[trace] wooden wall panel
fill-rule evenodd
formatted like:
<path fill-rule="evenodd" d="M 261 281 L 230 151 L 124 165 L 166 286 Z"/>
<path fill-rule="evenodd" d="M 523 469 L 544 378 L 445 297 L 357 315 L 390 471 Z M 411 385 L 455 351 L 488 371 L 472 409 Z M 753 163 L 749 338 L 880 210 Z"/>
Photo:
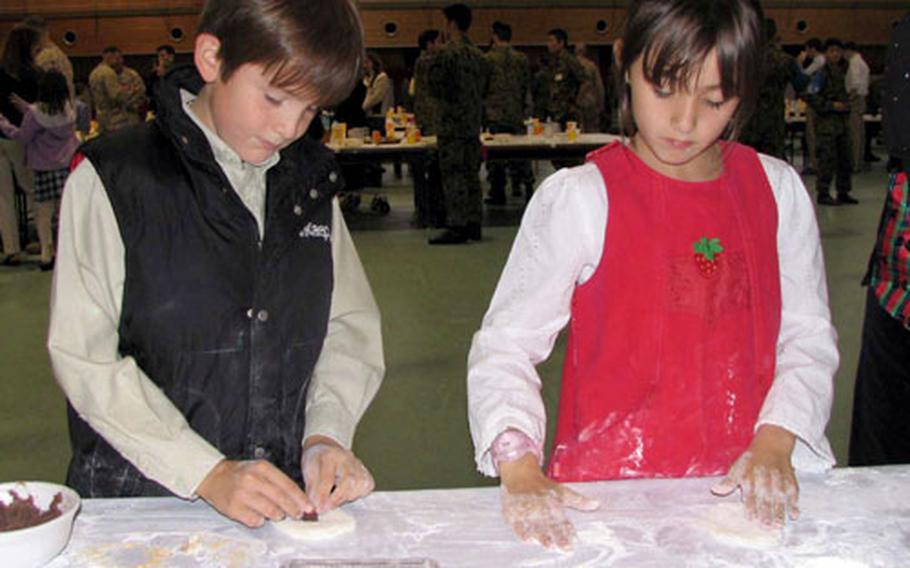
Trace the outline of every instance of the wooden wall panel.
<path fill-rule="evenodd" d="M 0 12 L 0 37 L 26 13 L 45 13 L 49 19 L 52 35 L 68 54 L 78 57 L 98 54 L 105 45 L 115 44 L 128 54 L 152 53 L 157 45 L 170 42 L 179 52 L 191 51 L 199 0 L 172 0 L 155 4 L 142 0 L 56 0 L 52 3 L 45 0 L 3 0 Z M 571 41 L 584 41 L 596 45 L 611 44 L 621 30 L 624 8 L 553 8 L 504 7 L 476 9 L 471 37 L 479 44 L 488 43 L 491 23 L 499 18 L 513 26 L 515 45 L 540 46 L 545 44 L 547 31 L 554 27 L 564 27 L 569 33 Z M 768 14 L 776 19 L 785 44 L 799 44 L 810 38 L 835 36 L 869 46 L 886 44 L 892 24 L 904 14 L 904 9 L 822 8 L 770 8 Z M 394 9 L 362 9 L 367 45 L 372 48 L 393 48 L 414 47 L 419 33 L 428 27 L 441 28 L 443 23 L 440 9 L 422 7 Z M 157 6 L 157 14 L 90 16 L 53 16 L 92 8 L 97 12 L 102 5 L 111 11 L 150 10 L 149 5 Z M 187 36 L 180 42 L 171 41 L 169 31 L 174 27 L 181 27 Z M 77 42 L 68 46 L 61 41 L 66 30 L 76 32 Z M 393 37 L 386 35 L 384 27 L 387 22 L 396 22 L 398 29 Z M 607 34 L 597 34 L 596 22 L 602 19 L 608 23 Z M 808 23 L 808 30 L 802 34 L 795 29 L 801 19 Z"/>

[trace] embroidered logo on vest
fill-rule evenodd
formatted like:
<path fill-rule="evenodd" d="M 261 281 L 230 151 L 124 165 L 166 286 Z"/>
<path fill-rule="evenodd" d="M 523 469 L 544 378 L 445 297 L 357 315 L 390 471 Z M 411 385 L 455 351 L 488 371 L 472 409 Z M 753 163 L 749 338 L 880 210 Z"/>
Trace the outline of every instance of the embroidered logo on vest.
<path fill-rule="evenodd" d="M 329 241 L 331 236 L 331 231 L 329 225 L 321 225 L 310 222 L 300 231 L 299 236 L 302 238 L 321 238 L 326 241 Z"/>
<path fill-rule="evenodd" d="M 710 277 L 720 269 L 720 254 L 725 249 L 721 246 L 718 238 L 713 238 L 709 239 L 703 236 L 700 240 L 696 241 L 693 245 L 695 251 L 694 260 L 701 273 L 706 277 Z"/>

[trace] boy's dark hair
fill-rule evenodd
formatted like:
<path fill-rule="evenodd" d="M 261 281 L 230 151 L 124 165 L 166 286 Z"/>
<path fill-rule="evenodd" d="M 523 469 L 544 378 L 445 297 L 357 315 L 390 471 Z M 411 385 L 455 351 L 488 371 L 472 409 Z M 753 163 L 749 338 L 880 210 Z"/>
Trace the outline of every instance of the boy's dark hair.
<path fill-rule="evenodd" d="M 561 42 L 564 47 L 568 47 L 569 38 L 566 30 L 559 28 L 554 28 L 549 31 L 547 35 L 553 36 L 557 41 Z"/>
<path fill-rule="evenodd" d="M 47 20 L 43 17 L 39 15 L 29 15 L 22 21 L 22 25 L 30 28 L 40 33 L 48 32 L 48 25 Z"/>
<path fill-rule="evenodd" d="M 370 60 L 374 74 L 377 74 L 383 70 L 383 63 L 379 56 L 373 53 L 368 53 L 364 56 Z"/>
<path fill-rule="evenodd" d="M 266 73 L 273 73 L 272 82 L 276 87 L 313 96 L 317 105 L 330 106 L 346 98 L 359 76 L 364 55 L 362 24 L 357 9 L 351 0 L 310 0 L 297 2 L 284 0 L 207 0 L 196 31 L 213 35 L 220 41 L 221 79 L 226 82 L 238 68 L 245 64 L 262 65 Z"/>
<path fill-rule="evenodd" d="M 428 47 L 430 43 L 435 43 L 438 39 L 440 35 L 439 31 L 435 29 L 427 29 L 420 34 L 418 38 L 418 46 L 421 51 L 425 51 Z"/>
<path fill-rule="evenodd" d="M 63 74 L 56 70 L 48 70 L 40 75 L 38 83 L 37 101 L 45 112 L 49 115 L 59 114 L 65 111 L 66 104 L 69 99 L 69 90 L 67 82 Z"/>
<path fill-rule="evenodd" d="M 629 87 L 625 79 L 632 65 L 642 57 L 644 79 L 655 85 L 668 86 L 675 90 L 685 88 L 701 69 L 705 59 L 713 49 L 717 54 L 723 99 L 738 97 L 740 101 L 724 136 L 732 139 L 747 121 L 754 108 L 761 79 L 759 71 L 763 60 L 764 37 L 762 31 L 763 15 L 758 0 L 633 0 L 629 7 L 619 60 L 614 67 L 624 133 L 631 135 L 637 131 L 632 114 Z"/>
<path fill-rule="evenodd" d="M 118 47 L 114 46 L 111 45 L 106 47 L 102 50 L 102 54 L 107 54 L 120 53 L 121 51 Z"/>
<path fill-rule="evenodd" d="M 770 44 L 776 39 L 778 34 L 778 30 L 776 22 L 773 18 L 766 18 L 764 21 L 764 27 L 766 44 Z"/>
<path fill-rule="evenodd" d="M 492 31 L 495 36 L 501 41 L 506 42 L 510 42 L 512 38 L 512 31 L 511 27 L 507 24 L 503 22 L 499 21 L 495 21 L 492 25 Z"/>
<path fill-rule="evenodd" d="M 857 44 L 853 41 L 848 41 L 844 43 L 844 49 L 846 50 L 855 51 L 859 50 Z"/>
<path fill-rule="evenodd" d="M 824 44 L 824 49 L 826 52 L 828 48 L 833 47 L 837 47 L 844 50 L 844 43 L 840 39 L 836 38 L 827 38 Z"/>
<path fill-rule="evenodd" d="M 443 9 L 443 13 L 447 21 L 454 22 L 459 30 L 462 32 L 467 32 L 470 28 L 472 21 L 472 13 L 470 8 L 464 4 L 450 4 Z"/>
<path fill-rule="evenodd" d="M 0 65 L 9 75 L 19 78 L 23 69 L 34 68 L 35 64 L 33 55 L 34 49 L 40 40 L 40 33 L 32 28 L 20 24 L 13 27 L 7 36 Z"/>
<path fill-rule="evenodd" d="M 805 43 L 805 47 L 814 49 L 817 51 L 821 51 L 823 47 L 821 39 L 817 38 L 811 38 Z"/>
<path fill-rule="evenodd" d="M 171 55 L 171 56 L 175 56 L 176 52 L 173 46 L 166 44 L 162 44 L 155 49 L 156 53 L 163 51 Z"/>

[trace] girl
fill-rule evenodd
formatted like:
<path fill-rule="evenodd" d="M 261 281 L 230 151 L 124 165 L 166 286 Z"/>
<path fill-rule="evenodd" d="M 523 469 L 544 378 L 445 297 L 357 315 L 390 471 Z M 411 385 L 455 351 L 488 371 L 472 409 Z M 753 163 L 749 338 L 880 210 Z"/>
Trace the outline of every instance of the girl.
<path fill-rule="evenodd" d="M 31 106 L 18 97 L 13 97 L 13 102 L 23 115 L 21 126 L 16 127 L 4 116 L 0 114 L 0 130 L 10 138 L 19 142 L 25 147 L 26 165 L 34 171 L 34 200 L 36 204 L 36 220 L 41 249 L 41 270 L 53 269 L 53 258 L 52 217 L 58 209 L 70 161 L 78 145 L 75 133 L 75 112 L 71 103 L 66 79 L 60 72 L 51 70 L 41 75 L 38 84 L 37 102 Z"/>
<path fill-rule="evenodd" d="M 713 491 L 724 495 L 740 487 L 748 516 L 776 525 L 797 516 L 797 484 L 792 465 L 822 469 L 834 464 L 825 433 L 838 357 L 828 306 L 820 243 L 812 205 L 798 175 L 785 163 L 729 141 L 748 117 L 760 79 L 755 73 L 762 59 L 761 10 L 756 0 L 638 0 L 630 4 L 624 37 L 614 48 L 627 139 L 592 153 L 585 165 L 557 172 L 544 182 L 529 206 L 481 330 L 475 336 L 469 358 L 469 415 L 479 471 L 501 476 L 503 513 L 520 537 L 559 547 L 569 547 L 574 533 L 561 508 L 596 509 L 599 504 L 557 482 L 646 477 L 727 476 Z M 569 321 L 570 327 L 555 441 L 546 476 L 540 468 L 546 426 L 536 365 L 547 357 L 560 330 Z"/>

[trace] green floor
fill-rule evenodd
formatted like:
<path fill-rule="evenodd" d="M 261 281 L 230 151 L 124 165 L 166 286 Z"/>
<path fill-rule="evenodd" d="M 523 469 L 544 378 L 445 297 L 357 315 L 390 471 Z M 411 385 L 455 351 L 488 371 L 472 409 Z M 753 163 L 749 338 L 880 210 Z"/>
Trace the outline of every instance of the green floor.
<path fill-rule="evenodd" d="M 371 230 L 354 230 L 354 237 L 382 312 L 387 369 L 386 382 L 359 427 L 355 449 L 375 475 L 378 489 L 392 489 L 469 486 L 485 482 L 474 470 L 465 401 L 465 365 L 472 334 L 477 330 L 517 228 L 507 222 L 519 213 L 517 206 L 499 212 L 492 211 L 491 222 L 508 226 L 484 227 L 484 241 L 461 247 L 431 248 L 425 245 L 426 232 L 407 228 L 410 195 L 400 187 L 389 190 L 393 213 L 382 219 L 366 211 L 351 223 Z M 0 469 L 0 481 L 19 479 L 62 480 L 69 455 L 63 398 L 53 380 L 44 346 L 50 273 L 40 273 L 35 265 L 0 269 Z M 842 360 L 836 383 L 836 397 L 828 432 L 839 462 L 845 462 L 849 429 L 852 392 L 861 325 L 864 290 L 859 285 L 874 236 L 887 178 L 880 164 L 873 172 L 856 175 L 854 194 L 862 201 L 859 206 L 821 209 L 818 214 L 825 248 L 832 308 L 839 335 Z M 562 341 L 552 359 L 541 367 L 550 410 L 557 394 Z"/>

